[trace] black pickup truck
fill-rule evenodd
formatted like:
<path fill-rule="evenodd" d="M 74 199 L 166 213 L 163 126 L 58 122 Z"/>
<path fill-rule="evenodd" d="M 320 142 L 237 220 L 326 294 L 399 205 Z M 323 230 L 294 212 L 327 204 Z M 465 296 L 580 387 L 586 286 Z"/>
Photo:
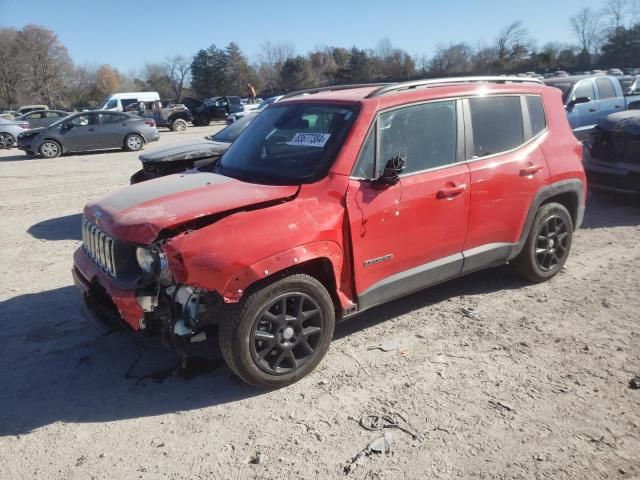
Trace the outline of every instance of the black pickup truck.
<path fill-rule="evenodd" d="M 175 103 L 171 100 L 160 100 L 162 101 L 144 102 L 140 102 L 129 105 L 125 110 L 132 113 L 136 113 L 143 118 L 153 118 L 158 127 L 166 127 L 173 131 L 184 131 L 188 128 L 188 123 L 192 121 L 192 116 L 188 108 L 184 105 L 179 103 Z"/>
<path fill-rule="evenodd" d="M 196 126 L 208 126 L 212 120 L 225 120 L 228 115 L 244 111 L 244 106 L 242 105 L 240 97 L 234 96 L 220 96 L 207 99 L 200 105 L 190 109 L 193 116 L 193 124 Z"/>

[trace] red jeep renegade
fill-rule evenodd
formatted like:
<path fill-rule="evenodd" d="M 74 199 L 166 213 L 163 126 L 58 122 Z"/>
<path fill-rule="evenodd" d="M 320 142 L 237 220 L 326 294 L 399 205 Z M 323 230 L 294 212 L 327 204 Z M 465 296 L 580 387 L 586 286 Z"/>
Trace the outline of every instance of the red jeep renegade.
<path fill-rule="evenodd" d="M 299 380 L 315 368 L 329 348 L 336 321 L 426 287 L 478 270 L 511 262 L 519 274 L 536 283 L 551 278 L 563 267 L 571 249 L 572 235 L 583 219 L 586 185 L 581 159 L 582 151 L 569 126 L 559 90 L 530 79 L 503 77 L 481 77 L 419 81 L 386 85 L 356 85 L 316 89 L 290 94 L 261 113 L 222 157 L 212 172 L 186 172 L 127 187 L 85 207 L 82 229 L 83 245 L 75 252 L 73 273 L 76 284 L 81 288 L 90 317 L 108 323 L 118 322 L 164 335 L 183 352 L 189 344 L 217 335 L 223 356 L 231 369 L 245 381 L 258 387 L 281 387 Z"/>

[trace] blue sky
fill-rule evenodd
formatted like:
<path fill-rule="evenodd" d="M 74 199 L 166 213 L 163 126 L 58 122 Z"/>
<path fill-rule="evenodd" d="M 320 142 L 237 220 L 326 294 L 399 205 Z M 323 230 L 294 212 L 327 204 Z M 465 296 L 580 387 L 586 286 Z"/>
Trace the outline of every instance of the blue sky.
<path fill-rule="evenodd" d="M 414 54 L 431 54 L 436 44 L 465 41 L 473 46 L 490 43 L 500 28 L 514 20 L 520 19 L 539 44 L 549 41 L 574 42 L 569 26 L 569 17 L 585 6 L 599 9 L 603 1 L 585 0 L 466 0 L 431 1 L 427 0 L 368 0 L 359 2 L 347 0 L 323 0 L 319 2 L 282 0 L 264 1 L 244 0 L 229 2 L 210 0 L 156 1 L 140 0 L 0 0 L 0 26 L 21 27 L 29 23 L 46 26 L 56 32 L 76 63 L 109 63 L 125 72 L 141 67 L 146 62 L 161 61 L 164 56 L 180 53 L 189 56 L 213 43 L 221 47 L 234 40 L 251 59 L 257 58 L 263 40 L 292 42 L 297 53 L 304 54 L 318 45 L 373 48 L 381 38 L 388 37 L 394 45 Z"/>

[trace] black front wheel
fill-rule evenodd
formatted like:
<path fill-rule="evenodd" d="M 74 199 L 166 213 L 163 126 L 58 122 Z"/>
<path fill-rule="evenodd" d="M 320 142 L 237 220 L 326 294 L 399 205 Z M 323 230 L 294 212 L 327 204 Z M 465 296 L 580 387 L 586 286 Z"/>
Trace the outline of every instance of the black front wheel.
<path fill-rule="evenodd" d="M 549 203 L 540 207 L 534 219 L 528 238 L 522 251 L 516 258 L 513 263 L 516 272 L 528 280 L 535 282 L 540 282 L 550 279 L 560 271 L 568 258 L 572 242 L 573 224 L 571 216 L 568 211 L 563 205 L 556 203 Z"/>
<path fill-rule="evenodd" d="M 305 376 L 315 368 L 327 352 L 332 338 L 335 324 L 335 312 L 332 300 L 325 287 L 316 278 L 297 273 L 247 293 L 239 303 L 228 308 L 226 319 L 221 322 L 219 336 L 222 354 L 229 367 L 246 382 L 259 388 L 279 388 L 292 384 Z"/>

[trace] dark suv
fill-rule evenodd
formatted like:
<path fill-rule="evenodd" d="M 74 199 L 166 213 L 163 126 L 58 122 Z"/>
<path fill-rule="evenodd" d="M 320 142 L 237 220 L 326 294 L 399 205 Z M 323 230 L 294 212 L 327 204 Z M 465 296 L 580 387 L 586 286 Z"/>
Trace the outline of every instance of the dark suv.
<path fill-rule="evenodd" d="M 536 80 L 501 76 L 417 81 L 399 84 L 334 87 L 290 94 L 258 115 L 215 165 L 214 171 L 171 175 L 128 187 L 85 206 L 82 228 L 83 245 L 75 252 L 73 275 L 84 296 L 90 318 L 159 333 L 183 351 L 205 338 L 215 338 L 229 367 L 246 382 L 261 387 L 281 387 L 299 380 L 315 368 L 330 347 L 335 323 L 380 304 L 469 272 L 510 262 L 518 273 L 534 283 L 550 279 L 562 269 L 571 249 L 573 233 L 583 220 L 586 190 L 581 145 L 572 134 L 559 91 Z"/>
<path fill-rule="evenodd" d="M 197 126 L 207 126 L 213 120 L 225 120 L 228 115 L 244 111 L 244 106 L 242 105 L 240 97 L 234 96 L 223 96 L 219 97 L 212 97 L 205 100 L 202 105 L 196 107 L 191 110 L 193 117 L 193 124 Z"/>

